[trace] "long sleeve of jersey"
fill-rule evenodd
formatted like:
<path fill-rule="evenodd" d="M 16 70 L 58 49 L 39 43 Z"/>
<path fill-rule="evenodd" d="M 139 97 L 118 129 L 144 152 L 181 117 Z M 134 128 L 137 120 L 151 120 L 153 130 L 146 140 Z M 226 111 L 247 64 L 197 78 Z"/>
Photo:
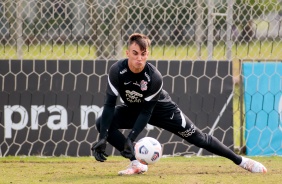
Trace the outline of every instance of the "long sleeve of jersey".
<path fill-rule="evenodd" d="M 108 133 L 108 130 L 110 126 L 113 119 L 113 116 L 115 108 L 116 101 L 117 97 L 109 94 L 108 95 L 107 93 L 106 98 L 103 111 L 102 114 L 102 121 L 100 129 L 100 138 L 104 138 L 107 137 Z"/>
<path fill-rule="evenodd" d="M 145 127 L 149 121 L 151 117 L 152 112 L 155 106 L 157 101 L 147 101 L 149 102 L 145 102 L 144 106 L 139 115 L 136 121 L 132 130 L 128 136 L 133 142 Z"/>
<path fill-rule="evenodd" d="M 108 130 L 113 120 L 116 102 L 118 94 L 118 91 L 113 87 L 112 82 L 114 83 L 118 83 L 118 78 L 114 77 L 111 78 L 112 74 L 114 70 L 115 69 L 111 68 L 109 74 L 108 79 L 108 83 L 106 92 L 106 96 L 105 100 L 104 107 L 102 114 L 102 122 L 100 126 L 100 138 L 105 138 L 108 134 Z"/>

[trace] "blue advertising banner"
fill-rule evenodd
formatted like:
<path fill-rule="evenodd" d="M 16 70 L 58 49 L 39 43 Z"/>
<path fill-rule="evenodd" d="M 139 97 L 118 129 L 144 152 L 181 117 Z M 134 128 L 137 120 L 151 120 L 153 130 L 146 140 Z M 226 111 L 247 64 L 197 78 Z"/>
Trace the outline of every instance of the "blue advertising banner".
<path fill-rule="evenodd" d="M 246 142 L 246 154 L 250 156 L 261 155 L 282 155 L 282 62 L 243 62 L 244 89 L 245 111 L 246 130 L 245 134 Z"/>

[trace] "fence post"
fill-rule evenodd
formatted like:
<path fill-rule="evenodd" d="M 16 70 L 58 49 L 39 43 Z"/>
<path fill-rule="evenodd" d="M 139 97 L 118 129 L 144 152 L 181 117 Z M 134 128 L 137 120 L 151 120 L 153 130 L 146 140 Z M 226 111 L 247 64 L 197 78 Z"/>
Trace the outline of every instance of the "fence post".
<path fill-rule="evenodd" d="M 209 1 L 208 2 L 208 38 L 207 43 L 208 55 L 207 60 L 212 60 L 213 58 L 213 49 L 214 33 L 214 27 L 213 23 L 214 17 L 213 12 L 214 8 L 214 4 L 212 0 L 211 0 Z"/>
<path fill-rule="evenodd" d="M 203 9 L 202 4 L 204 3 L 203 0 L 197 0 L 197 4 L 196 15 L 197 15 L 196 22 L 195 36 L 196 38 L 197 54 L 197 58 L 200 59 L 201 55 L 201 50 L 203 35 L 204 35 L 203 28 L 203 20 L 202 22 L 203 16 Z"/>
<path fill-rule="evenodd" d="M 24 41 L 23 43 L 23 41 L 22 32 L 23 34 L 23 30 L 22 23 L 23 25 L 22 10 L 23 10 L 22 5 L 22 0 L 18 0 L 16 4 L 17 7 L 16 8 L 17 13 L 16 26 L 16 37 L 17 53 L 17 58 L 19 59 L 23 59 L 23 53 L 22 49 Z"/>
<path fill-rule="evenodd" d="M 226 21 L 227 25 L 226 42 L 226 46 L 227 48 L 226 53 L 226 57 L 228 61 L 231 61 L 232 59 L 232 34 L 233 18 L 233 4 L 234 4 L 233 0 L 228 0 L 227 10 L 227 14 Z"/>

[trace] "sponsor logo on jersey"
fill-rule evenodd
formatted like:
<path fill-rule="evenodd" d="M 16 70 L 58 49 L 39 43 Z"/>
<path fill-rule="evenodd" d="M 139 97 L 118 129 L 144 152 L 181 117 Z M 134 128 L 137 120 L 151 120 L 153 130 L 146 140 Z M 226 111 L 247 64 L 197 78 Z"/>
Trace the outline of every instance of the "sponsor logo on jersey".
<path fill-rule="evenodd" d="M 148 82 L 143 80 L 140 82 L 140 89 L 143 91 L 147 90 L 147 86 Z"/>
<path fill-rule="evenodd" d="M 131 103 L 141 103 L 142 101 L 142 99 L 139 99 L 143 97 L 143 95 L 135 91 L 131 91 L 127 90 L 125 92 L 126 100 Z"/>
<path fill-rule="evenodd" d="M 127 72 L 127 69 L 126 68 L 121 71 L 120 70 L 120 74 L 123 74 Z"/>
<path fill-rule="evenodd" d="M 188 137 L 192 135 L 194 132 L 195 134 L 195 128 L 193 124 L 191 127 L 183 132 L 177 132 L 183 137 Z"/>

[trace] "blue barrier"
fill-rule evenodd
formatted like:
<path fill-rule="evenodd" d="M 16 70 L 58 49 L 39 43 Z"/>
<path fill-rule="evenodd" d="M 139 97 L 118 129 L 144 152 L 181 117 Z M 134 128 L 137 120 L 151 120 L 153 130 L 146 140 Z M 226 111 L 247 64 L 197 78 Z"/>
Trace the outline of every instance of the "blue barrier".
<path fill-rule="evenodd" d="M 282 62 L 243 62 L 244 90 L 245 110 L 246 132 L 245 130 L 246 148 L 246 154 L 250 156 L 259 155 L 282 155 Z"/>

